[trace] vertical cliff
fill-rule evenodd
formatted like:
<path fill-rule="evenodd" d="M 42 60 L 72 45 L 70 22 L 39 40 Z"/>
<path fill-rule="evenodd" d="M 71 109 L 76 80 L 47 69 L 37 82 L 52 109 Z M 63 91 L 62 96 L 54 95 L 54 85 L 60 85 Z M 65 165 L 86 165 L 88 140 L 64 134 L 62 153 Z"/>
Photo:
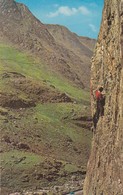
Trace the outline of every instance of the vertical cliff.
<path fill-rule="evenodd" d="M 91 84 L 92 90 L 96 89 L 98 85 L 103 85 L 105 90 L 106 96 L 106 100 L 104 117 L 99 119 L 97 126 L 96 132 L 93 139 L 91 156 L 89 160 L 87 170 L 87 174 L 84 185 L 84 195 L 123 195 L 123 0 L 105 0 L 101 27 L 96 47 L 94 56 L 92 61 L 91 78 Z M 95 105 L 93 97 L 92 98 L 92 109 L 94 112 L 94 105 Z"/>

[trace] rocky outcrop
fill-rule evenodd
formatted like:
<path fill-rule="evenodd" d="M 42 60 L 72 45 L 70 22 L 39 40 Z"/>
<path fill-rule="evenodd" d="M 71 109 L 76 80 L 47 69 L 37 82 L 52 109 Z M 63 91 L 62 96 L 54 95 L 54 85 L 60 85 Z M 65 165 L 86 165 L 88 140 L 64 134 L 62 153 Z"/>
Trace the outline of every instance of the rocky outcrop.
<path fill-rule="evenodd" d="M 95 53 L 92 62 L 92 70 L 91 81 L 93 90 L 96 89 L 98 84 L 103 85 L 105 90 L 106 96 L 106 100 L 104 117 L 99 119 L 97 126 L 96 132 L 93 139 L 91 156 L 89 160 L 87 170 L 87 174 L 84 185 L 84 195 L 123 195 L 123 0 L 105 0 L 102 22 L 97 44 L 95 49 Z M 94 100 L 92 96 L 92 110 L 94 110 Z"/>

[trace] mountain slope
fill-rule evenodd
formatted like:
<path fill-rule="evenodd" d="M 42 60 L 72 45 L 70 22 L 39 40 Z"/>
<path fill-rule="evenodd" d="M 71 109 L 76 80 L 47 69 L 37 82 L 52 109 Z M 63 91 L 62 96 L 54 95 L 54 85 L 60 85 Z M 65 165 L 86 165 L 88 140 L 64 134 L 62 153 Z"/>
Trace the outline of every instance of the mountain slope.
<path fill-rule="evenodd" d="M 88 48 L 84 45 L 83 45 L 82 41 L 80 42 L 81 37 L 77 36 L 76 34 L 69 31 L 66 27 L 58 25 L 54 25 L 50 24 L 52 25 L 46 25 L 47 28 L 56 41 L 57 42 L 61 45 L 62 45 L 68 49 L 74 52 L 80 57 L 82 54 L 82 57 L 86 56 L 91 57 L 93 53 L 92 53 L 91 49 Z M 90 58 L 89 59 L 90 61 Z"/>
<path fill-rule="evenodd" d="M 90 108 L 90 96 L 88 90 L 82 89 L 84 87 L 88 87 L 88 81 L 84 83 L 84 79 L 87 80 L 88 73 L 83 65 L 82 59 L 80 55 L 70 49 L 71 41 L 68 40 L 69 47 L 66 47 L 53 37 L 47 26 L 43 24 L 33 16 L 29 10 L 24 5 L 19 4 L 12 0 L 0 0 L 0 89 L 0 115 L 1 137 L 1 155 L 2 159 L 1 170 L 2 180 L 1 178 L 2 195 L 5 195 L 13 192 L 27 190 L 40 189 L 45 187 L 64 184 L 70 180 L 72 176 L 76 176 L 77 182 L 81 181 L 80 187 L 86 172 L 86 164 L 89 156 L 92 134 L 90 130 L 91 125 Z M 68 31 L 68 33 L 77 43 L 76 51 L 82 52 L 80 41 Z M 91 54 L 93 52 L 84 46 L 86 52 Z M 86 64 L 88 69 L 89 64 Z"/>
<path fill-rule="evenodd" d="M 96 41 L 97 40 L 86 37 L 78 36 L 80 37 L 78 37 L 82 44 L 84 44 L 87 48 L 88 46 L 88 50 L 89 48 L 93 53 L 93 51 L 95 47 Z"/>
<path fill-rule="evenodd" d="M 90 107 L 89 100 L 89 93 L 83 90 L 69 84 L 67 80 L 57 77 L 46 70 L 41 62 L 14 48 L 9 46 L 5 44 L 0 44 L 0 115 L 1 137 L 1 156 L 2 160 L 1 169 L 2 180 L 1 178 L 2 194 L 3 195 L 9 194 L 11 192 L 40 188 L 48 186 L 61 185 L 68 181 L 74 174 L 78 180 L 82 180 L 84 178 L 86 170 L 86 164 L 89 156 L 91 139 L 91 131 L 89 131 L 91 126 L 91 118 L 89 118 Z"/>
<path fill-rule="evenodd" d="M 12 0 L 11 1 L 5 0 L 6 1 L 0 0 L 0 31 L 1 37 L 14 44 L 18 47 L 18 46 L 22 49 L 29 51 L 34 55 L 38 56 L 43 62 L 48 65 L 47 68 L 51 71 L 63 76 L 63 77 L 68 79 L 72 83 L 78 85 L 82 88 L 85 87 L 89 88 L 90 63 L 90 59 L 92 55 L 92 51 L 87 47 L 81 43 L 76 35 L 67 30 L 66 34 L 63 37 L 64 40 L 68 37 L 67 45 L 61 43 L 60 39 L 56 39 L 51 32 L 49 26 L 43 24 L 33 16 L 26 6 L 19 4 Z M 61 36 L 57 26 L 52 26 L 56 28 L 60 36 Z M 76 48 L 72 46 L 76 44 Z M 71 43 L 71 39 L 72 41 L 74 43 Z M 73 49 L 71 50 L 71 45 Z M 61 28 L 63 27 L 59 27 L 59 29 Z"/>
<path fill-rule="evenodd" d="M 85 79 L 85 75 L 90 75 L 90 60 L 93 54 L 93 45 L 94 45 L 96 41 L 91 39 L 90 40 L 88 39 L 89 44 L 85 44 L 86 42 L 84 36 L 83 39 L 75 34 L 75 33 L 70 32 L 66 27 L 58 25 L 46 25 L 46 26 L 48 30 L 51 34 L 55 40 L 57 44 L 58 44 L 62 47 L 67 49 L 69 51 L 76 55 L 76 56 L 79 60 L 76 64 L 76 62 L 72 64 L 71 65 L 72 70 L 77 73 L 78 77 L 79 78 L 84 77 Z M 88 79 L 87 78 L 85 82 L 84 80 L 84 85 L 87 86 L 89 85 L 89 76 Z M 70 57 L 71 59 L 71 56 Z"/>

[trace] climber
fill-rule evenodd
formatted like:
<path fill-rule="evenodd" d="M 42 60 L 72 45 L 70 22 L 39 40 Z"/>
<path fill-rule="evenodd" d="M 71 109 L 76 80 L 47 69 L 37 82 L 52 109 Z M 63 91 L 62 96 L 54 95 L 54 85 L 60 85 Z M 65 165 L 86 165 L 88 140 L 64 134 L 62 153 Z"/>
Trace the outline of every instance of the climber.
<path fill-rule="evenodd" d="M 105 98 L 105 94 L 103 92 L 103 87 L 101 87 L 103 86 L 99 87 L 98 91 L 97 89 L 95 93 L 96 103 L 96 111 L 93 117 L 94 128 L 96 128 L 97 124 L 98 121 L 100 116 L 103 117 L 104 116 L 104 112 Z"/>

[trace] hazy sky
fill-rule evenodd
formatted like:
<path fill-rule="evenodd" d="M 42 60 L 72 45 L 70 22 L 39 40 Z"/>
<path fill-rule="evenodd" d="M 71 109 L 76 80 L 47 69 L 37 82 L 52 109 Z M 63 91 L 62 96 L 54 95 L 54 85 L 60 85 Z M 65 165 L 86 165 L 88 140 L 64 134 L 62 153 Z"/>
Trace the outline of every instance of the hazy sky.
<path fill-rule="evenodd" d="M 78 35 L 91 37 L 92 38 L 97 38 L 100 26 L 101 19 L 102 15 L 102 11 L 104 3 L 104 0 L 15 0 L 18 2 L 24 3 L 39 20 L 44 23 L 49 24 L 58 24 L 63 25 L 67 27 L 73 32 L 77 33 Z"/>

